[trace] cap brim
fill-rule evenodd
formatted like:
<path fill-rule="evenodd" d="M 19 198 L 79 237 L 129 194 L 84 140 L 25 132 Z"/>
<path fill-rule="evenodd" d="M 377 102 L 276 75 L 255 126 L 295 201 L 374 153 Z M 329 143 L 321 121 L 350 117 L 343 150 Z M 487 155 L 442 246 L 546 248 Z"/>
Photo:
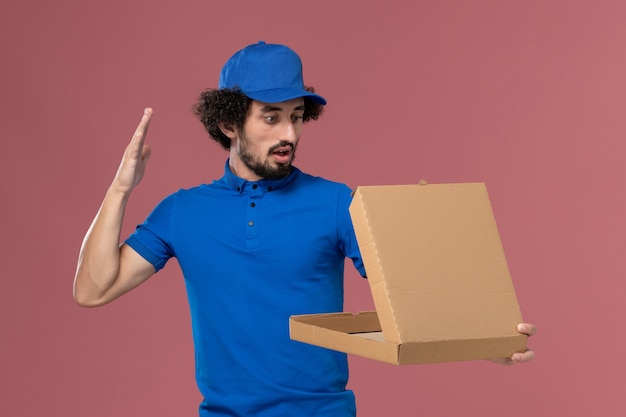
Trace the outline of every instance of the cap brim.
<path fill-rule="evenodd" d="M 325 105 L 327 104 L 326 99 L 319 95 L 305 90 L 286 88 L 276 89 L 253 92 L 245 92 L 246 95 L 254 100 L 269 103 L 277 103 L 286 101 L 301 97 L 305 97 L 318 104 Z"/>

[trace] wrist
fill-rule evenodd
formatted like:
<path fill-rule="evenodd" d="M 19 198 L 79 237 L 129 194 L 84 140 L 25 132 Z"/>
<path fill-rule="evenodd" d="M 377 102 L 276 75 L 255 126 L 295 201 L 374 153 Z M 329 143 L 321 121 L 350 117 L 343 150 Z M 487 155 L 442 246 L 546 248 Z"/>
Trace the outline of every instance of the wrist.
<path fill-rule="evenodd" d="M 132 189 L 131 187 L 124 186 L 114 181 L 109 187 L 107 191 L 107 195 L 124 200 L 124 201 L 128 199 L 131 193 Z"/>

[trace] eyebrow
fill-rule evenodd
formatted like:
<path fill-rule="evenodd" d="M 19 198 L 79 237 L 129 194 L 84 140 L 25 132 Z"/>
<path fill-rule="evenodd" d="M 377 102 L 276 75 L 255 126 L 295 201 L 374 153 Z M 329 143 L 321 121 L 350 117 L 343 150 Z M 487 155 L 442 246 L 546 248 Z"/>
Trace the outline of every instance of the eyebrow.
<path fill-rule="evenodd" d="M 281 111 L 285 110 L 281 107 L 279 107 L 267 105 L 261 108 L 262 113 L 263 112 Z M 305 105 L 303 104 L 298 106 L 293 109 L 295 111 L 301 111 L 305 110 Z"/>

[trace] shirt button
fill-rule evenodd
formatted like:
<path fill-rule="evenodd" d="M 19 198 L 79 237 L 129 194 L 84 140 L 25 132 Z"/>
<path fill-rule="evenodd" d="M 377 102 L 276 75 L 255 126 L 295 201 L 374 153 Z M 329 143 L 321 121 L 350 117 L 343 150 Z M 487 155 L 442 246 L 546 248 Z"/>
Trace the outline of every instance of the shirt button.
<path fill-rule="evenodd" d="M 254 224 L 254 222 L 253 221 L 249 221 L 248 224 L 249 226 L 253 226 Z"/>
<path fill-rule="evenodd" d="M 253 201 L 250 205 L 251 207 L 255 207 L 256 205 Z"/>
<path fill-rule="evenodd" d="M 256 184 L 252 186 L 253 189 L 257 189 L 258 188 L 258 184 L 257 186 Z"/>
<path fill-rule="evenodd" d="M 272 187 L 270 187 L 272 186 L 268 187 L 268 191 L 272 191 Z"/>

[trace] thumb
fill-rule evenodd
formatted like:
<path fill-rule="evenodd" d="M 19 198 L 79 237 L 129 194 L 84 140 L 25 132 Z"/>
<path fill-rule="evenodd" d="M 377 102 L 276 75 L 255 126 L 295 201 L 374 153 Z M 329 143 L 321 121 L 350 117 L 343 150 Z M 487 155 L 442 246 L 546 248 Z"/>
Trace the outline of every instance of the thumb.
<path fill-rule="evenodd" d="M 148 162 L 151 157 L 152 151 L 151 147 L 148 145 L 144 145 L 142 151 L 142 161 L 145 165 Z"/>

